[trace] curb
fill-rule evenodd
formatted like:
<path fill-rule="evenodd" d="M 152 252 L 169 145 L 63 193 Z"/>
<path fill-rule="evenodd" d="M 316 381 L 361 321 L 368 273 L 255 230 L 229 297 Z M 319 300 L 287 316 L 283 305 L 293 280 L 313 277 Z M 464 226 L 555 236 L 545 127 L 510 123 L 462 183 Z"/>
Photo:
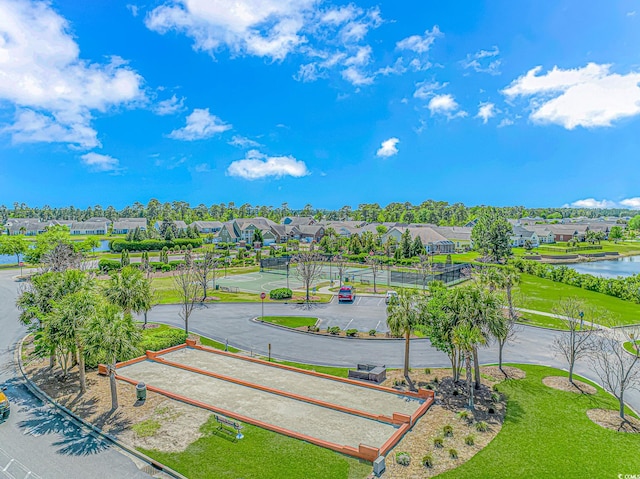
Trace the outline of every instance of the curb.
<path fill-rule="evenodd" d="M 21 354 L 24 341 L 30 335 L 26 335 L 20 341 L 16 350 L 16 360 L 18 364 L 20 372 L 29 390 L 37 397 L 44 402 L 48 402 L 56 408 L 71 418 L 71 420 L 83 428 L 88 428 L 91 434 L 103 439 L 121 449 L 128 454 L 140 460 L 154 468 L 156 470 L 176 479 L 187 479 L 186 477 L 136 450 L 132 447 L 118 440 L 113 436 L 104 432 L 100 429 L 77 415 L 67 408 L 59 403 L 49 396 L 29 379 L 24 371 Z"/>

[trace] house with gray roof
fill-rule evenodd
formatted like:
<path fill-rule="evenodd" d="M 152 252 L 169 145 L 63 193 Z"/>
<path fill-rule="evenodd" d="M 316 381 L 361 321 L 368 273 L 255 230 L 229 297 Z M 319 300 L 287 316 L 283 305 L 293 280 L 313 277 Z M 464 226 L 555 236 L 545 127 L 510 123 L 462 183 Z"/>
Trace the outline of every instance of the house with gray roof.
<path fill-rule="evenodd" d="M 202 234 L 215 234 L 221 231 L 223 224 L 219 221 L 195 221 L 191 223 L 191 227 L 195 227 L 198 232 Z"/>
<path fill-rule="evenodd" d="M 112 234 L 127 234 L 132 231 L 138 228 L 142 231 L 147 231 L 147 222 L 146 218 L 121 218 L 113 223 Z"/>
<path fill-rule="evenodd" d="M 512 233 L 510 238 L 512 247 L 524 247 L 527 242 L 529 242 L 533 248 L 539 246 L 539 240 L 537 235 L 535 232 L 525 228 L 521 226 L 514 226 Z"/>
<path fill-rule="evenodd" d="M 429 227 L 394 227 L 387 232 L 382 238 L 383 243 L 387 241 L 390 237 L 394 238 L 399 244 L 403 234 L 408 229 L 412 241 L 419 237 L 426 250 L 427 253 L 440 254 L 448 254 L 455 253 L 455 246 L 454 242 L 448 239 L 433 228 Z"/>
<path fill-rule="evenodd" d="M 73 222 L 70 228 L 70 235 L 107 235 L 107 222 L 100 222 L 88 221 L 86 222 Z"/>

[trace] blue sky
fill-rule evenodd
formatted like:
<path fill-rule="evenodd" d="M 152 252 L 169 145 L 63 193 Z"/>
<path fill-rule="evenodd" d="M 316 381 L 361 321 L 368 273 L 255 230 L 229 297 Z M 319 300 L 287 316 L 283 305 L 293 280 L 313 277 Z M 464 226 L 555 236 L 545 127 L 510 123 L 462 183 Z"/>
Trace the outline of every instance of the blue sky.
<path fill-rule="evenodd" d="M 336 208 L 363 203 L 420 202 L 428 198 L 470 204 L 545 206 L 622 206 L 640 209 L 640 86 L 640 0 L 601 2 L 567 1 L 498 1 L 482 2 L 266 0 L 173 0 L 144 2 L 0 0 L 0 203 L 25 202 L 32 205 L 121 206 L 135 202 L 185 200 L 192 204 L 230 202 L 277 206 L 286 201 L 292 207 Z"/>

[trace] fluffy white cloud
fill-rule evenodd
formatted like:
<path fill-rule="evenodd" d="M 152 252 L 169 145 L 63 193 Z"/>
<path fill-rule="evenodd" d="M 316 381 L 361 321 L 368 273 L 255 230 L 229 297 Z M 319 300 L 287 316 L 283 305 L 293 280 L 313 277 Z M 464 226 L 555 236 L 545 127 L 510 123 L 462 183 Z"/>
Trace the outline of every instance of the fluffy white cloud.
<path fill-rule="evenodd" d="M 261 144 L 255 141 L 243 136 L 236 135 L 232 137 L 231 141 L 229 141 L 229 144 L 240 148 L 250 148 L 248 147 L 254 148 L 262 146 Z"/>
<path fill-rule="evenodd" d="M 434 95 L 434 92 L 443 88 L 449 84 L 447 82 L 443 83 L 423 81 L 416 84 L 416 90 L 414 91 L 413 98 L 426 99 Z"/>
<path fill-rule="evenodd" d="M 481 50 L 472 54 L 467 54 L 466 58 L 460 62 L 464 69 L 472 69 L 477 72 L 482 73 L 487 73 L 493 75 L 499 75 L 500 73 L 499 68 L 501 64 L 501 59 L 496 58 L 499 54 L 499 50 L 497 46 L 493 46 L 492 50 Z"/>
<path fill-rule="evenodd" d="M 288 156 L 270 157 L 256 150 L 250 150 L 246 155 L 245 159 L 232 162 L 227 169 L 227 173 L 231 176 L 252 180 L 270 177 L 280 178 L 285 176 L 302 177 L 309 174 L 306 164 L 302 161 L 297 160 L 292 156 Z"/>
<path fill-rule="evenodd" d="M 426 30 L 423 35 L 413 35 L 401 40 L 396 43 L 396 47 L 401 50 L 409 50 L 420 54 L 428 52 L 437 37 L 443 36 L 438 26 L 436 25 L 430 30 Z"/>
<path fill-rule="evenodd" d="M 468 114 L 464 111 L 460 110 L 458 104 L 452 95 L 448 94 L 443 94 L 432 97 L 427 106 L 432 115 L 439 114 L 445 115 L 449 120 L 457 117 L 463 117 Z"/>
<path fill-rule="evenodd" d="M 640 114 L 640 72 L 631 72 L 623 75 L 610 72 L 611 65 L 601 65 L 589 62 L 585 67 L 565 70 L 555 67 L 543 75 L 539 65 L 514 81 L 502 91 L 508 98 L 529 97 L 531 110 L 530 119 L 541 124 L 553 123 L 561 125 L 567 129 L 573 129 L 578 126 L 588 128 L 610 126 L 615 120 Z"/>
<path fill-rule="evenodd" d="M 179 112 L 184 109 L 184 96 L 178 99 L 175 94 L 171 98 L 158 102 L 154 108 L 155 113 L 162 116 L 174 114 Z"/>
<path fill-rule="evenodd" d="M 182 128 L 172 131 L 169 135 L 170 138 L 181 140 L 190 141 L 210 138 L 215 135 L 226 131 L 232 128 L 232 125 L 226 123 L 216 116 L 211 114 L 208 109 L 194 109 L 192 113 L 186 118 L 186 125 Z"/>
<path fill-rule="evenodd" d="M 88 167 L 91 171 L 100 172 L 115 171 L 119 170 L 119 160 L 110 156 L 106 155 L 98 154 L 93 152 L 89 152 L 81 156 L 82 163 Z"/>
<path fill-rule="evenodd" d="M 112 57 L 107 64 L 93 64 L 79 58 L 80 49 L 70 34 L 68 22 L 53 10 L 47 2 L 0 0 L 0 100 L 16 106 L 16 122 L 4 130 L 11 134 L 14 142 L 62 142 L 83 148 L 99 147 L 97 133 L 91 126 L 94 111 L 103 112 L 115 106 L 127 105 L 144 97 L 141 87 L 143 79 L 119 57 Z"/>
<path fill-rule="evenodd" d="M 488 120 L 496 115 L 496 111 L 495 104 L 488 102 L 480 103 L 478 112 L 475 118 L 480 118 L 483 120 L 483 124 L 487 124 Z"/>
<path fill-rule="evenodd" d="M 162 34 L 172 30 L 184 33 L 193 40 L 195 49 L 214 54 L 226 47 L 233 55 L 250 55 L 269 58 L 275 61 L 281 61 L 291 54 L 299 54 L 306 59 L 294 77 L 298 81 L 313 81 L 327 75 L 328 70 L 335 68 L 341 71 L 349 70 L 342 78 L 362 84 L 361 79 L 372 76 L 363 70 L 368 62 L 345 63 L 346 58 L 359 62 L 358 56 L 363 48 L 370 48 L 361 43 L 372 28 L 377 28 L 382 22 L 378 8 L 363 9 L 353 4 L 325 9 L 321 8 L 322 0 L 236 0 L 232 2 L 221 0 L 170 0 L 152 10 L 144 20 L 148 28 Z"/>
<path fill-rule="evenodd" d="M 594 198 L 588 198 L 575 201 L 563 207 L 593 208 L 603 209 L 610 208 L 616 208 L 640 210 L 640 197 L 633 197 L 618 201 L 614 201 L 605 199 L 601 200 L 597 200 Z"/>
<path fill-rule="evenodd" d="M 376 154 L 377 156 L 387 158 L 396 155 L 398 152 L 397 145 L 399 142 L 398 138 L 393 137 L 387 140 L 386 140 L 381 143 L 381 147 L 377 150 Z"/>

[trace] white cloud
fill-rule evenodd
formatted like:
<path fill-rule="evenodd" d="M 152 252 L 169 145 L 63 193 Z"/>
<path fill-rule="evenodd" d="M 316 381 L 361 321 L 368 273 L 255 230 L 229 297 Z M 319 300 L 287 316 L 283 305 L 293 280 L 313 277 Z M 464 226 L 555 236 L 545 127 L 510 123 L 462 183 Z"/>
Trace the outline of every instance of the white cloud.
<path fill-rule="evenodd" d="M 620 205 L 621 205 L 626 208 L 633 209 L 640 209 L 640 197 L 635 197 L 626 199 L 620 201 Z"/>
<path fill-rule="evenodd" d="M 198 173 L 203 173 L 210 172 L 211 170 L 208 164 L 204 163 L 200 163 L 202 164 L 198 164 L 194 167 L 194 171 Z"/>
<path fill-rule="evenodd" d="M 626 16 L 629 17 L 634 17 L 636 15 L 636 11 L 634 10 L 635 11 L 631 11 L 627 12 Z"/>
<path fill-rule="evenodd" d="M 69 33 L 69 23 L 51 8 L 48 2 L 23 1 L 19 2 L 2 0 L 0 4 L 0 99 L 16 107 L 14 124 L 3 130 L 11 134 L 14 142 L 62 142 L 82 148 L 92 148 L 100 145 L 96 132 L 91 125 L 94 112 L 104 112 L 114 107 L 131 104 L 144 97 L 141 87 L 143 79 L 119 57 L 112 57 L 107 64 L 90 63 L 79 58 L 80 48 Z"/>
<path fill-rule="evenodd" d="M 246 155 L 245 159 L 232 162 L 227 169 L 227 173 L 231 176 L 240 177 L 248 180 L 252 180 L 270 177 L 280 178 L 285 176 L 302 177 L 309 174 L 306 164 L 302 161 L 297 160 L 292 156 L 288 156 L 270 157 L 256 150 L 250 150 Z"/>
<path fill-rule="evenodd" d="M 368 76 L 364 73 L 359 70 L 355 67 L 352 66 L 342 71 L 343 78 L 347 80 L 355 86 L 366 85 L 372 84 L 374 81 L 374 76 Z"/>
<path fill-rule="evenodd" d="M 487 124 L 488 120 L 496 115 L 496 111 L 495 104 L 488 102 L 480 103 L 478 112 L 475 118 L 480 118 L 483 120 L 483 124 Z"/>
<path fill-rule="evenodd" d="M 346 61 L 360 61 L 357 75 L 350 71 L 341 75 L 348 81 L 355 80 L 355 85 L 363 84 L 361 78 L 371 78 L 371 74 L 361 69 L 368 63 L 368 58 L 358 57 L 369 46 L 362 43 L 370 30 L 382 24 L 378 7 L 363 9 L 353 4 L 325 9 L 320 8 L 321 0 L 236 0 L 232 2 L 217 0 L 170 0 L 150 11 L 144 22 L 148 28 L 161 34 L 171 31 L 178 31 L 193 39 L 194 49 L 207 52 L 213 55 L 226 48 L 233 56 L 251 55 L 281 61 L 294 53 L 304 58 L 294 79 L 307 82 L 326 76 L 328 70 L 335 69 L 341 71 L 357 65 Z"/>
<path fill-rule="evenodd" d="M 499 68 L 501 64 L 501 60 L 496 58 L 500 53 L 497 46 L 493 46 L 491 50 L 479 50 L 478 52 L 471 54 L 467 54 L 466 59 L 460 62 L 464 69 L 472 69 L 477 72 L 482 73 L 487 73 L 493 75 L 499 75 L 500 73 Z"/>
<path fill-rule="evenodd" d="M 416 84 L 416 89 L 413 95 L 414 98 L 425 99 L 435 95 L 434 92 L 443 88 L 449 84 L 447 82 L 443 83 L 423 81 Z"/>
<path fill-rule="evenodd" d="M 261 144 L 255 141 L 243 136 L 236 135 L 232 137 L 231 141 L 229 141 L 229 144 L 240 148 L 250 148 L 248 147 L 254 148 L 262 146 Z"/>
<path fill-rule="evenodd" d="M 503 118 L 498 125 L 499 129 L 500 128 L 513 125 L 514 123 L 514 121 L 508 118 Z"/>
<path fill-rule="evenodd" d="M 204 139 L 210 138 L 215 135 L 226 131 L 232 128 L 232 125 L 226 123 L 216 116 L 209 113 L 209 108 L 205 109 L 194 109 L 192 113 L 187 117 L 185 127 L 172 131 L 168 136 L 174 139 L 189 141 Z"/>
<path fill-rule="evenodd" d="M 107 155 L 98 154 L 94 152 L 90 152 L 81 156 L 82 163 L 88 167 L 91 171 L 100 172 L 115 171 L 119 170 L 119 160 Z"/>
<path fill-rule="evenodd" d="M 154 112 L 159 115 L 169 115 L 177 113 L 184 109 L 184 103 L 185 97 L 178 99 L 175 94 L 171 98 L 158 102 L 154 108 Z"/>
<path fill-rule="evenodd" d="M 133 17 L 137 17 L 139 12 L 139 9 L 137 5 L 131 4 L 127 4 L 126 7 L 131 13 Z"/>
<path fill-rule="evenodd" d="M 532 111 L 529 118 L 535 122 L 543 124 L 553 123 L 561 125 L 568 129 L 573 129 L 578 126 L 587 128 L 611 126 L 613 121 L 640 114 L 640 72 L 631 72 L 623 75 L 609 72 L 611 65 L 601 65 L 590 63 L 584 67 L 566 70 L 556 67 L 541 76 L 542 67 L 536 67 L 514 81 L 501 92 L 510 98 L 520 97 L 529 97 Z"/>
<path fill-rule="evenodd" d="M 398 152 L 397 145 L 399 142 L 399 138 L 393 137 L 386 140 L 381 143 L 381 147 L 377 150 L 376 154 L 377 156 L 387 158 L 396 155 Z"/>
<path fill-rule="evenodd" d="M 584 199 L 575 201 L 568 205 L 564 205 L 564 207 L 587 208 L 596 208 L 600 209 L 613 208 L 617 208 L 618 206 L 616 202 L 604 199 L 602 200 L 597 200 L 594 198 L 588 198 Z"/>
<path fill-rule="evenodd" d="M 437 114 L 441 114 L 447 116 L 448 119 L 452 119 L 458 117 L 463 117 L 467 115 L 466 111 L 459 110 L 459 106 L 451 94 L 442 94 L 432 97 L 427 106 L 432 115 Z"/>
<path fill-rule="evenodd" d="M 401 50 L 409 50 L 420 54 L 428 52 L 435 41 L 435 39 L 443 35 L 436 24 L 431 30 L 426 30 L 423 35 L 414 35 L 403 39 L 396 43 L 396 47 Z"/>

